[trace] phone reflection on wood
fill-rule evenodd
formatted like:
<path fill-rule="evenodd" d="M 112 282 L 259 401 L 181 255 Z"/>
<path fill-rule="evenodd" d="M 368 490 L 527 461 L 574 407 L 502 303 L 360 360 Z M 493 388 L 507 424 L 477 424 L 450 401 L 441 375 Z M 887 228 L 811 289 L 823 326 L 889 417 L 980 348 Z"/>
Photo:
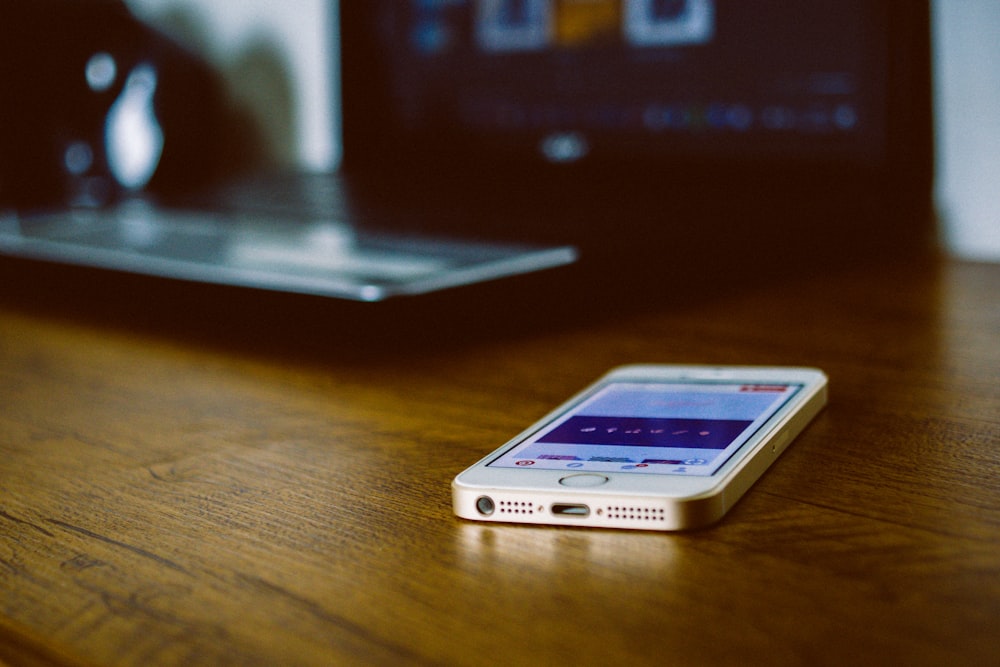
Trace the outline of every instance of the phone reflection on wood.
<path fill-rule="evenodd" d="M 655 530 L 691 529 L 715 523 L 728 511 L 826 404 L 827 378 L 821 370 L 808 368 L 635 365 L 615 369 L 515 438 L 458 475 L 452 483 L 454 513 L 461 518 L 482 521 Z"/>

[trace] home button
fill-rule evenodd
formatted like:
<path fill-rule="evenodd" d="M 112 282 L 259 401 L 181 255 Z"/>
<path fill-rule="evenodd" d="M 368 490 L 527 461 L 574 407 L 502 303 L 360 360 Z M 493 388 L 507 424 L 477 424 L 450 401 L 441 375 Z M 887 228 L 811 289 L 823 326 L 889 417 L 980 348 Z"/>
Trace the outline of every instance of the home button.
<path fill-rule="evenodd" d="M 591 473 L 580 473 L 563 477 L 558 481 L 562 486 L 581 488 L 579 487 L 593 487 L 602 485 L 608 482 L 609 478 L 603 475 Z"/>

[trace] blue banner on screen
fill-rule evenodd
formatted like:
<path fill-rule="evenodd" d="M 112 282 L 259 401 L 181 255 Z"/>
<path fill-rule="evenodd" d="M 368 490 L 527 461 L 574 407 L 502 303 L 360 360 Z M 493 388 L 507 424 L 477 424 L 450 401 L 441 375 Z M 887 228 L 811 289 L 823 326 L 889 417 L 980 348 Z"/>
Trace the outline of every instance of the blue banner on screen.
<path fill-rule="evenodd" d="M 724 449 L 740 435 L 752 422 L 748 420 L 635 418 L 588 416 L 574 416 L 541 438 L 538 442 L 589 445 L 603 445 L 645 447 L 663 447 L 693 449 Z"/>
<path fill-rule="evenodd" d="M 606 471 L 682 475 L 711 475 L 797 392 L 798 385 L 679 381 L 675 382 L 617 382 L 600 388 L 565 415 L 531 435 L 491 462 L 490 466 L 583 471 Z"/>

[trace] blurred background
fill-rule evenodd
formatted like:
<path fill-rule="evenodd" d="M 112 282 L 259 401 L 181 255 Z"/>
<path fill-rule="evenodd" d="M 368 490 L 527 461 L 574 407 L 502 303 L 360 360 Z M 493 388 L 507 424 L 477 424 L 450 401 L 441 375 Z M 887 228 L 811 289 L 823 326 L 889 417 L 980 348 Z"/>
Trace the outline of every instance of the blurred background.
<path fill-rule="evenodd" d="M 224 75 L 232 97 L 254 117 L 270 162 L 311 171 L 335 169 L 340 156 L 337 109 L 338 93 L 336 59 L 323 56 L 338 49 L 335 0 L 127 0 L 135 14 L 205 56 Z M 1000 261 L 1000 112 L 1000 4 L 994 0 L 933 0 L 936 90 L 937 154 L 936 196 L 944 245 L 952 254 L 969 259 Z"/>

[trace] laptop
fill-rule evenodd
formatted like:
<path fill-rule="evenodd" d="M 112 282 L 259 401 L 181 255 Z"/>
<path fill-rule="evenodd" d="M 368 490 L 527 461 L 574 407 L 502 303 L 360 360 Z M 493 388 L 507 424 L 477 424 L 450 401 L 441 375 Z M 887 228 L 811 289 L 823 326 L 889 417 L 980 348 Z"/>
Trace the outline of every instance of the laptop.
<path fill-rule="evenodd" d="M 748 242 L 770 238 L 872 238 L 873 220 L 892 238 L 902 230 L 887 221 L 929 199 L 932 167 L 927 3 L 900 0 L 778 3 L 760 0 L 369 0 L 338 3 L 343 162 L 335 174 L 262 174 L 209 188 L 142 189 L 142 168 L 114 172 L 130 196 L 91 201 L 8 204 L 0 216 L 0 254 L 179 279 L 363 301 L 410 296 L 583 262 L 621 275 L 633 270 L 635 256 L 666 264 L 688 254 L 742 253 Z M 57 170 L 84 175 L 94 159 L 69 135 L 59 145 Z M 156 83 L 157 72 L 135 67 L 106 93 L 117 102 Z M 113 165 L 110 110 L 104 123 L 105 166 Z M 88 55 L 86 72 L 101 84 L 101 62 Z M 196 173 L 200 162 L 194 145 L 187 163 L 175 171 Z M 19 165 L 8 160 L 6 179 L 14 183 Z"/>

